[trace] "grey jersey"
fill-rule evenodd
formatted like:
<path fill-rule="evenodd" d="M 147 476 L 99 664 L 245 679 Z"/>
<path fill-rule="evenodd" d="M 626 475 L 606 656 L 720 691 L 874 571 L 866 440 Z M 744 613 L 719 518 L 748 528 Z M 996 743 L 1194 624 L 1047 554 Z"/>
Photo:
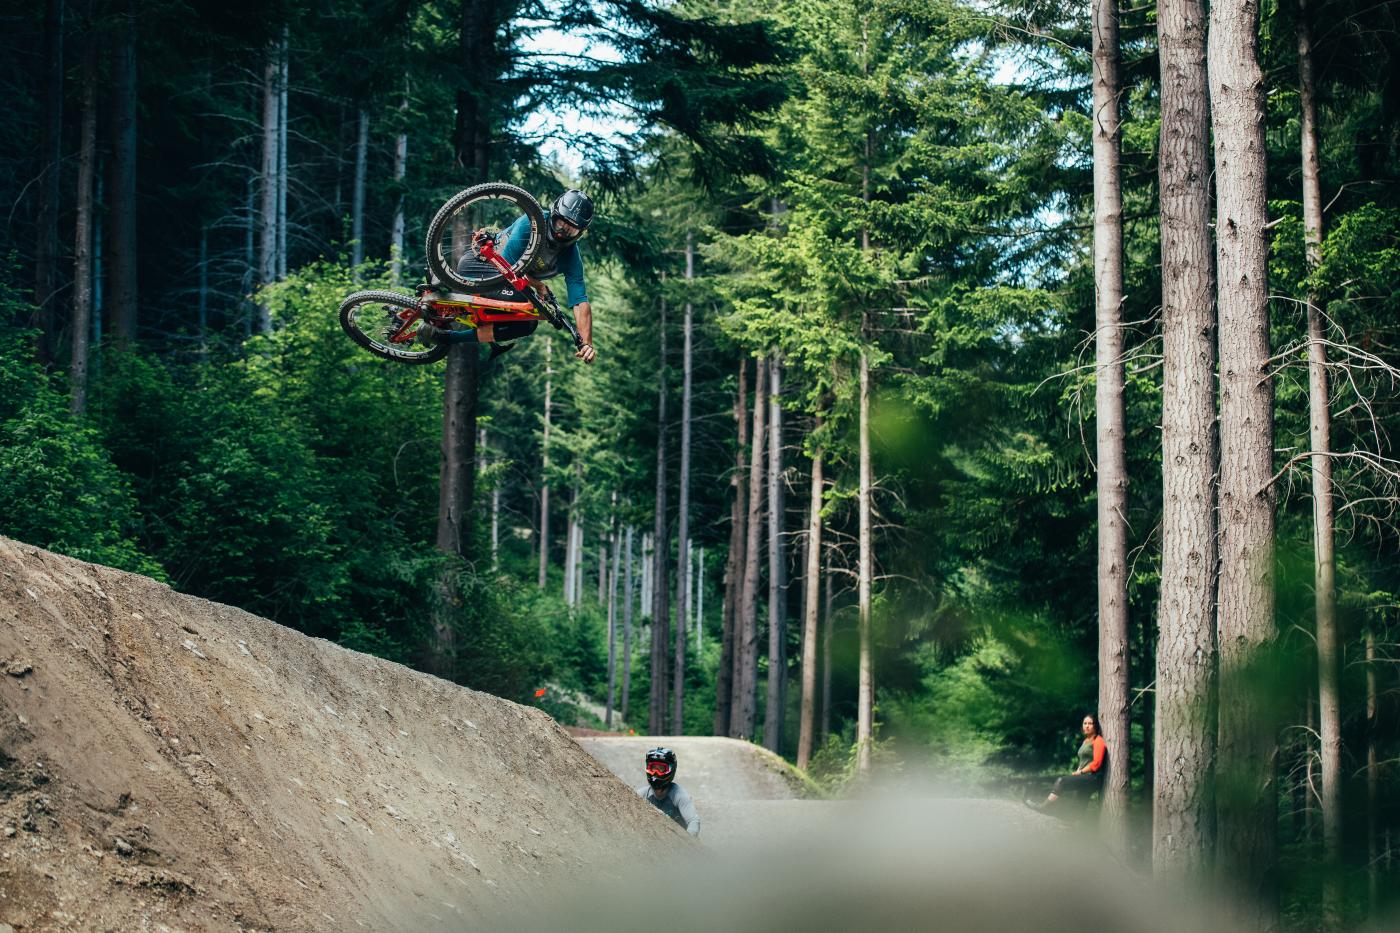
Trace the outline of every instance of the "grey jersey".
<path fill-rule="evenodd" d="M 692 836 L 698 836 L 700 829 L 700 820 L 691 797 L 681 786 L 673 782 L 665 796 L 659 799 L 648 784 L 637 788 L 638 795 L 683 827 Z"/>

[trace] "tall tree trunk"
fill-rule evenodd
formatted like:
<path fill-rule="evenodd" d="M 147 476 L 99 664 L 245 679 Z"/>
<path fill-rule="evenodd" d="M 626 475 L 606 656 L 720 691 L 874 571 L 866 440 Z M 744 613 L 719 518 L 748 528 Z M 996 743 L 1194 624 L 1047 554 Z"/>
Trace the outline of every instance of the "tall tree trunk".
<path fill-rule="evenodd" d="M 821 576 L 822 529 L 821 514 L 823 499 L 823 451 L 819 446 L 814 453 L 811 467 L 809 504 L 804 581 L 805 587 L 801 672 L 802 679 L 801 706 L 796 762 L 798 769 L 805 770 L 809 766 L 815 729 L 817 674 L 817 647 Z M 822 418 L 817 414 L 814 431 L 821 432 Z"/>
<path fill-rule="evenodd" d="M 703 647 L 704 597 L 704 579 L 705 575 L 704 550 L 703 546 L 697 550 L 695 563 L 694 612 L 697 654 Z"/>
<path fill-rule="evenodd" d="M 620 553 L 615 515 L 610 523 L 611 537 L 612 564 L 609 580 L 607 607 L 608 649 L 607 675 L 608 681 L 605 714 L 605 728 L 611 730 L 616 696 L 617 670 L 617 593 L 620 564 Z M 616 498 L 614 494 L 614 508 Z"/>
<path fill-rule="evenodd" d="M 547 582 L 550 526 L 549 447 L 552 410 L 552 343 L 546 340 L 545 345 L 546 364 L 545 377 L 544 410 L 541 449 L 542 460 L 539 534 L 538 549 L 538 569 L 537 584 L 542 590 Z"/>
<path fill-rule="evenodd" d="M 666 301 L 661 299 L 659 316 L 658 409 L 656 463 L 656 482 L 654 511 L 651 678 L 651 706 L 648 729 L 656 735 L 663 731 L 667 721 L 667 682 L 670 614 L 667 564 L 669 552 L 669 531 L 666 490 L 667 452 L 666 307 Z"/>
<path fill-rule="evenodd" d="M 390 275 L 392 284 L 400 285 L 404 260 L 405 238 L 405 195 L 403 186 L 406 175 L 407 157 L 407 133 L 401 130 L 395 137 L 395 150 L 393 168 L 393 179 L 396 187 L 394 212 L 392 226 L 390 255 L 391 259 Z M 399 106 L 400 120 L 407 120 L 408 100 L 406 94 L 402 99 Z"/>
<path fill-rule="evenodd" d="M 1153 865 L 1157 876 L 1178 881 L 1204 881 L 1212 861 L 1215 822 L 1214 771 L 1216 741 L 1215 672 L 1216 646 L 1215 623 L 1216 569 L 1215 478 L 1217 467 L 1215 423 L 1215 310 L 1211 231 L 1208 85 L 1205 48 L 1205 14 L 1202 0 L 1163 0 L 1158 19 L 1162 95 L 1159 163 L 1163 325 L 1163 538 L 1156 663 L 1153 799 Z"/>
<path fill-rule="evenodd" d="M 89 340 L 94 312 L 94 285 L 93 248 L 95 205 L 94 201 L 97 157 L 98 40 L 93 27 L 89 25 L 89 34 L 85 40 L 82 80 L 82 104 L 77 182 L 75 237 L 74 296 L 71 342 L 70 407 L 74 413 L 82 413 L 86 406 L 89 357 Z"/>
<path fill-rule="evenodd" d="M 120 16 L 112 63 L 113 108 L 112 117 L 113 136 L 108 197 L 111 331 L 118 346 L 128 346 L 136 337 L 138 292 L 137 269 L 138 252 L 136 211 L 137 151 L 137 68 L 136 56 L 137 30 L 134 7 L 129 5 Z"/>
<path fill-rule="evenodd" d="M 576 602 L 578 567 L 580 562 L 579 547 L 579 530 L 577 513 L 579 492 L 576 485 L 572 494 L 567 530 L 566 557 L 564 575 L 564 597 L 566 604 L 573 606 Z"/>
<path fill-rule="evenodd" d="M 262 122 L 262 167 L 259 210 L 260 228 L 258 286 L 265 286 L 275 281 L 277 276 L 278 218 L 280 114 L 280 45 L 270 46 L 264 68 Z M 260 301 L 258 311 L 258 332 L 265 334 L 271 333 L 272 325 L 269 306 Z"/>
<path fill-rule="evenodd" d="M 716 676 L 716 707 L 714 734 L 721 736 L 730 735 L 731 705 L 734 682 L 733 676 L 736 632 L 740 627 L 738 611 L 742 586 L 742 569 L 745 565 L 743 549 L 746 541 L 745 523 L 747 514 L 743 476 L 748 425 L 746 399 L 747 389 L 747 358 L 741 354 L 734 410 L 737 439 L 734 469 L 730 476 L 731 500 L 731 530 L 725 568 L 724 584 L 725 588 L 722 619 L 720 664 Z"/>
<path fill-rule="evenodd" d="M 625 544 L 624 596 L 623 617 L 623 665 L 620 710 L 621 720 L 624 724 L 628 722 L 630 697 L 633 615 L 634 600 L 633 569 L 633 527 L 629 524 L 626 529 Z"/>
<path fill-rule="evenodd" d="M 1208 39 L 1217 196 L 1216 234 L 1221 397 L 1220 570 L 1218 589 L 1218 641 L 1220 653 L 1219 774 L 1217 872 L 1241 891 L 1240 918 L 1248 925 L 1270 930 L 1277 926 L 1275 811 L 1276 728 L 1266 685 L 1250 671 L 1262 663 L 1277 634 L 1274 613 L 1274 510 L 1271 484 L 1273 436 L 1267 291 L 1265 89 L 1258 58 L 1258 7 L 1253 0 L 1219 0 L 1211 5 Z"/>
<path fill-rule="evenodd" d="M 686 631 L 691 603 L 689 597 L 690 578 L 689 571 L 689 496 L 691 440 L 692 370 L 692 344 L 693 322 L 692 303 L 688 301 L 684 304 L 680 466 L 678 500 L 678 541 L 676 637 L 672 692 L 673 696 L 672 731 L 679 736 L 683 732 L 684 683 L 686 663 Z M 694 275 L 694 254 L 693 233 L 687 233 L 685 251 L 685 281 L 692 282 Z"/>
<path fill-rule="evenodd" d="M 204 358 L 207 353 L 207 336 L 209 285 L 208 265 L 209 261 L 208 250 L 208 223 L 201 223 L 199 237 L 197 323 L 200 357 Z"/>
<path fill-rule="evenodd" d="M 863 776 L 870 772 L 872 759 L 874 690 L 872 654 L 872 597 L 873 557 L 871 519 L 872 471 L 869 433 L 870 381 L 868 353 L 862 349 L 859 366 L 859 416 L 858 563 L 859 659 L 857 728 L 857 770 Z"/>
<path fill-rule="evenodd" d="M 38 353 L 41 363 L 53 363 L 58 355 L 57 336 L 59 325 L 56 295 L 59 285 L 59 219 L 61 204 L 63 106 L 64 102 L 64 44 L 63 40 L 65 9 L 63 0 L 46 0 L 43 30 L 44 38 L 44 82 L 40 152 L 43 163 L 39 192 L 35 262 L 36 279 L 35 300 L 36 316 L 32 323 L 39 329 Z"/>
<path fill-rule="evenodd" d="M 1329 867 L 1324 902 L 1329 927 L 1337 927 L 1342 906 L 1335 871 L 1341 855 L 1342 810 L 1341 777 L 1342 739 L 1341 735 L 1339 637 L 1336 607 L 1334 532 L 1329 397 L 1325 335 L 1320 296 L 1309 293 L 1307 311 L 1309 346 L 1309 392 L 1311 463 L 1314 533 L 1316 644 L 1318 654 L 1322 820 L 1325 861 Z M 1304 225 L 1307 263 L 1310 271 L 1320 263 L 1323 231 L 1316 96 L 1307 0 L 1299 0 L 1297 31 L 1299 61 Z"/>
<path fill-rule="evenodd" d="M 599 544 L 598 565 L 599 569 L 598 582 L 598 602 L 601 607 L 606 599 L 606 594 L 608 559 L 607 534 L 606 529 L 599 529 Z"/>
<path fill-rule="evenodd" d="M 364 260 L 364 230 L 369 129 L 369 114 L 367 108 L 361 107 L 358 112 L 354 176 L 352 194 L 351 242 L 351 265 L 358 267 Z"/>
<path fill-rule="evenodd" d="M 1120 158 L 1121 148 L 1118 19 L 1117 0 L 1094 0 L 1092 42 L 1093 74 L 1093 111 L 1094 261 L 1096 303 L 1096 409 L 1098 555 L 1098 716 L 1115 750 L 1102 791 L 1101 828 L 1110 850 L 1120 857 L 1127 853 L 1130 778 L 1129 713 L 1130 693 L 1127 598 L 1127 472 L 1125 438 L 1122 308 L 1123 296 L 1123 221 Z"/>
<path fill-rule="evenodd" d="M 761 539 L 764 505 L 764 454 L 766 439 L 767 398 L 769 389 L 768 362 L 766 357 L 756 361 L 752 439 L 748 475 L 746 535 L 743 581 L 735 638 L 734 692 L 731 702 L 731 737 L 748 739 L 753 736 L 756 722 L 758 647 L 757 607 L 760 572 Z"/>
<path fill-rule="evenodd" d="M 834 623 L 834 576 L 832 572 L 832 554 L 829 548 L 825 557 L 824 594 L 822 613 L 822 690 L 821 740 L 824 744 L 831 732 L 832 646 Z"/>
<path fill-rule="evenodd" d="M 276 276 L 279 281 L 286 279 L 288 267 L 288 224 L 287 220 L 289 175 L 289 139 L 288 130 L 289 108 L 288 104 L 289 88 L 289 27 L 284 24 L 280 50 L 280 65 L 278 85 L 279 100 L 278 109 L 277 202 L 276 241 Z"/>
<path fill-rule="evenodd" d="M 782 420 L 779 400 L 781 395 L 781 362 L 776 353 L 769 363 L 769 433 L 767 486 L 768 508 L 768 630 L 768 675 L 764 729 L 764 746 L 777 753 L 781 751 L 786 671 L 786 641 L 783 581 L 784 561 L 782 539 L 783 510 L 780 495 L 780 485 L 782 470 Z"/>
<path fill-rule="evenodd" d="M 652 607 L 652 589 L 651 584 L 653 565 L 652 557 L 653 551 L 650 531 L 642 534 L 641 547 L 640 614 L 643 619 L 649 619 Z"/>
<path fill-rule="evenodd" d="M 1379 818 L 1379 781 L 1377 741 L 1379 724 L 1377 719 L 1378 707 L 1377 677 L 1376 672 L 1377 654 L 1376 637 L 1373 629 L 1368 628 L 1365 637 L 1366 679 L 1366 714 L 1367 758 L 1366 773 L 1367 803 L 1368 899 L 1371 916 L 1375 915 L 1380 893 L 1379 865 L 1380 855 L 1378 829 Z"/>

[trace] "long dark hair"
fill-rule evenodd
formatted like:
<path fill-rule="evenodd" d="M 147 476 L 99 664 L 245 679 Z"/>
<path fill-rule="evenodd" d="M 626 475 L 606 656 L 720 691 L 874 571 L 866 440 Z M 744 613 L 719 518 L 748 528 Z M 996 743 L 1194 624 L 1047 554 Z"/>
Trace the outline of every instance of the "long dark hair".
<path fill-rule="evenodd" d="M 1103 731 L 1097 715 L 1093 713 L 1087 713 L 1084 718 L 1087 718 L 1092 720 L 1096 736 L 1103 738 Z"/>

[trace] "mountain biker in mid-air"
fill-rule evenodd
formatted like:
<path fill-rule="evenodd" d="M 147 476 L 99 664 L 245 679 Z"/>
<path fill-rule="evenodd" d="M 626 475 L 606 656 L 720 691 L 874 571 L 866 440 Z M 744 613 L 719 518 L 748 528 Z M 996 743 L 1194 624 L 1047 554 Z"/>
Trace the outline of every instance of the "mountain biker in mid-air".
<path fill-rule="evenodd" d="M 570 188 L 556 199 L 545 217 L 543 242 L 535 256 L 523 271 L 542 298 L 551 293 L 542 280 L 563 275 L 566 287 L 566 305 L 572 308 L 583 344 L 574 355 L 589 364 L 596 356 L 591 340 L 591 306 L 586 291 L 583 266 L 578 243 L 593 218 L 594 208 L 592 200 L 582 191 Z M 417 332 L 419 341 L 470 342 L 501 345 L 528 335 L 535 329 L 536 323 L 482 324 L 474 330 L 446 330 L 434 327 L 425 321 Z M 529 217 L 522 216 L 502 233 L 496 249 L 507 263 L 513 264 L 519 259 L 529 240 Z M 459 268 L 482 263 L 469 253 L 459 262 Z"/>
<path fill-rule="evenodd" d="M 664 747 L 656 747 L 646 753 L 645 764 L 648 786 L 637 788 L 637 794 L 685 829 L 692 837 L 698 837 L 700 830 L 700 820 L 691 797 L 680 785 L 674 783 L 677 761 L 674 751 Z"/>

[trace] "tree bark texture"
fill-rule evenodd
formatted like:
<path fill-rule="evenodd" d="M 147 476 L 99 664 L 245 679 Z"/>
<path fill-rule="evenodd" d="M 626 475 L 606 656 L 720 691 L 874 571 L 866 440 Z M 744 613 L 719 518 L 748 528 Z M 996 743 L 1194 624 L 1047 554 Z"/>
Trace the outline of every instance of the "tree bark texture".
<path fill-rule="evenodd" d="M 65 0 L 46 0 L 43 26 L 44 60 L 42 115 L 40 146 L 43 168 L 38 190 L 39 200 L 35 257 L 35 318 L 31 323 L 39 329 L 38 360 L 45 364 L 55 361 L 58 353 L 57 338 L 59 323 L 55 297 L 59 286 L 59 233 L 63 155 L 62 139 L 64 100 L 64 38 Z"/>
<path fill-rule="evenodd" d="M 608 650 L 607 676 L 608 680 L 605 715 L 605 727 L 611 730 L 615 705 L 617 676 L 617 594 L 619 579 L 620 552 L 617 532 L 614 526 L 611 536 L 612 565 L 610 573 L 607 606 Z"/>
<path fill-rule="evenodd" d="M 369 128 L 369 111 L 362 107 L 358 111 L 354 174 L 352 194 L 351 241 L 351 264 L 358 267 L 364 260 L 364 230 Z"/>
<path fill-rule="evenodd" d="M 276 280 L 277 272 L 279 171 L 278 167 L 280 128 L 280 46 L 276 45 L 269 48 L 264 68 L 262 130 L 262 165 L 259 210 L 260 228 L 258 285 L 268 285 Z M 270 310 L 264 303 L 260 303 L 258 311 L 258 332 L 265 334 L 271 333 L 272 325 Z"/>
<path fill-rule="evenodd" d="M 1153 795 L 1153 865 L 1157 876 L 1178 881 L 1201 881 L 1207 876 L 1214 849 L 1215 674 L 1216 656 L 1215 612 L 1216 564 L 1215 476 L 1217 471 L 1215 368 L 1215 294 L 1211 232 L 1209 121 L 1204 4 L 1200 0 L 1163 0 L 1158 20 L 1162 94 L 1162 120 L 1159 164 L 1163 306 L 1163 538 L 1156 663 Z"/>
<path fill-rule="evenodd" d="M 731 501 L 731 527 L 724 579 L 725 591 L 722 611 L 721 656 L 716 678 L 716 708 L 714 734 L 720 736 L 730 735 L 731 703 L 734 680 L 733 669 L 743 568 L 745 564 L 743 549 L 746 541 L 745 523 L 747 514 L 744 474 L 748 424 L 747 411 L 747 358 L 741 354 L 739 361 L 738 381 L 733 412 L 736 425 L 735 465 L 730 477 Z"/>
<path fill-rule="evenodd" d="M 98 39 L 91 33 L 85 41 L 82 77 L 79 155 L 77 177 L 73 314 L 71 332 L 70 407 L 74 413 L 82 413 L 86 406 L 89 358 L 89 339 L 94 311 L 94 278 L 93 249 L 97 155 L 98 65 Z"/>
<path fill-rule="evenodd" d="M 781 369 L 781 363 L 776 353 L 769 363 L 769 432 L 767 481 L 768 523 L 768 668 L 763 745 L 776 753 L 781 752 L 785 700 L 786 658 L 786 638 L 784 614 L 782 525 L 783 513 L 780 490 L 782 468 Z"/>
<path fill-rule="evenodd" d="M 653 545 L 651 686 L 649 730 L 658 735 L 666 727 L 668 702 L 669 594 L 668 576 L 669 536 L 666 489 L 667 455 L 666 301 L 660 301 L 658 329 L 659 339 L 657 432 Z"/>
<path fill-rule="evenodd" d="M 552 342 L 545 341 L 545 382 L 543 422 L 541 446 L 542 467 L 541 474 L 542 482 L 540 498 L 539 546 L 537 586 L 543 590 L 547 583 L 550 526 L 549 448 L 552 410 Z"/>
<path fill-rule="evenodd" d="M 627 525 L 625 537 L 625 551 L 622 666 L 623 664 L 620 710 L 621 722 L 627 723 L 629 714 L 634 596 L 633 553 L 633 543 L 634 531 L 632 525 Z"/>
<path fill-rule="evenodd" d="M 834 624 L 834 581 L 831 553 L 829 549 L 825 558 L 825 567 L 823 588 L 824 592 L 822 615 L 822 705 L 820 738 L 824 744 L 830 734 L 831 714 L 832 662 L 832 640 Z"/>
<path fill-rule="evenodd" d="M 858 663 L 857 770 L 862 776 L 870 774 L 872 760 L 874 691 L 872 651 L 872 599 L 873 555 L 871 522 L 872 470 L 870 443 L 870 380 L 868 352 L 862 351 L 859 363 L 859 415 L 858 562 L 859 659 Z"/>
<path fill-rule="evenodd" d="M 1336 866 L 1341 855 L 1342 814 L 1340 658 L 1335 576 L 1335 521 L 1332 485 L 1331 430 L 1325 330 L 1319 294 L 1307 295 L 1307 323 L 1309 343 L 1309 403 L 1314 542 L 1316 644 L 1318 660 L 1321 791 L 1324 855 L 1328 866 Z M 1320 264 L 1323 233 L 1323 208 L 1321 200 L 1316 92 L 1307 0 L 1299 0 L 1297 31 L 1299 65 L 1304 228 L 1308 269 L 1312 271 Z M 1333 928 L 1337 925 L 1342 904 L 1334 873 L 1328 873 L 1323 906 Z"/>
<path fill-rule="evenodd" d="M 391 259 L 391 283 L 397 286 L 401 283 L 404 260 L 405 238 L 405 196 L 403 188 L 407 164 L 407 133 L 401 131 L 396 136 L 393 169 L 393 179 L 396 187 L 395 206 L 392 224 L 390 253 Z M 399 110 L 402 119 L 406 119 L 408 108 L 408 100 L 406 95 L 400 103 Z"/>
<path fill-rule="evenodd" d="M 276 272 L 276 279 L 280 281 L 286 279 L 288 268 L 288 203 L 289 169 L 288 159 L 289 147 L 288 121 L 289 117 L 289 27 L 284 24 L 280 48 L 278 90 L 279 95 L 277 143 L 278 151 L 276 163 L 277 169 Z"/>
<path fill-rule="evenodd" d="M 1265 88 L 1258 57 L 1259 9 L 1256 0 L 1219 0 L 1210 7 L 1208 49 L 1217 195 L 1216 228 L 1222 440 L 1219 497 L 1220 575 L 1218 585 L 1217 633 L 1220 657 L 1217 874 L 1240 891 L 1240 917 L 1246 925 L 1268 930 L 1277 927 L 1275 811 L 1276 724 L 1271 713 L 1271 688 L 1259 669 L 1277 633 L 1274 615 L 1274 511 L 1271 485 L 1273 441 L 1267 290 Z"/>
<path fill-rule="evenodd" d="M 681 421 L 681 439 L 678 502 L 678 528 L 676 637 L 672 692 L 672 733 L 679 735 L 683 733 L 684 684 L 686 664 L 687 626 L 691 607 L 690 590 L 689 510 L 691 441 L 693 307 L 689 300 L 684 304 Z M 694 277 L 694 246 L 692 233 L 687 233 L 685 251 L 685 279 L 688 284 Z"/>
<path fill-rule="evenodd" d="M 796 764 L 799 769 L 805 770 L 810 764 L 815 728 L 817 677 L 817 649 L 821 575 L 822 530 L 821 513 L 823 501 L 823 451 L 819 448 L 814 452 L 810 474 L 810 493 L 807 534 L 801 672 L 802 679 L 799 730 Z M 818 414 L 815 427 L 819 432 L 823 421 Z"/>
<path fill-rule="evenodd" d="M 476 393 L 479 352 L 475 344 L 452 344 L 447 363 L 440 473 L 439 517 L 436 542 L 441 551 L 459 557 L 466 557 L 472 527 L 476 457 Z"/>
<path fill-rule="evenodd" d="M 1102 792 L 1100 827 L 1109 849 L 1120 857 L 1127 853 L 1130 763 L 1129 726 L 1130 683 L 1127 590 L 1127 466 L 1125 444 L 1123 336 L 1123 216 L 1120 161 L 1121 154 L 1119 53 L 1117 0 L 1094 0 L 1092 13 L 1093 105 L 1094 268 L 1096 304 L 1096 412 L 1098 556 L 1098 715 L 1112 749 Z"/>
<path fill-rule="evenodd" d="M 136 211 L 137 151 L 137 65 L 136 58 L 137 28 L 134 10 L 129 7 L 121 14 L 116 33 L 111 72 L 112 88 L 112 146 L 109 167 L 108 202 L 110 289 L 111 332 L 118 346 L 129 346 L 136 338 L 138 292 L 137 269 L 138 252 Z"/>
<path fill-rule="evenodd" d="M 764 453 L 766 438 L 767 399 L 769 383 L 766 357 L 756 362 L 753 421 L 748 475 L 746 537 L 742 588 L 736 624 L 735 644 L 734 691 L 731 703 L 731 737 L 748 739 L 753 736 L 756 722 L 758 647 L 757 611 L 764 496 Z"/>

